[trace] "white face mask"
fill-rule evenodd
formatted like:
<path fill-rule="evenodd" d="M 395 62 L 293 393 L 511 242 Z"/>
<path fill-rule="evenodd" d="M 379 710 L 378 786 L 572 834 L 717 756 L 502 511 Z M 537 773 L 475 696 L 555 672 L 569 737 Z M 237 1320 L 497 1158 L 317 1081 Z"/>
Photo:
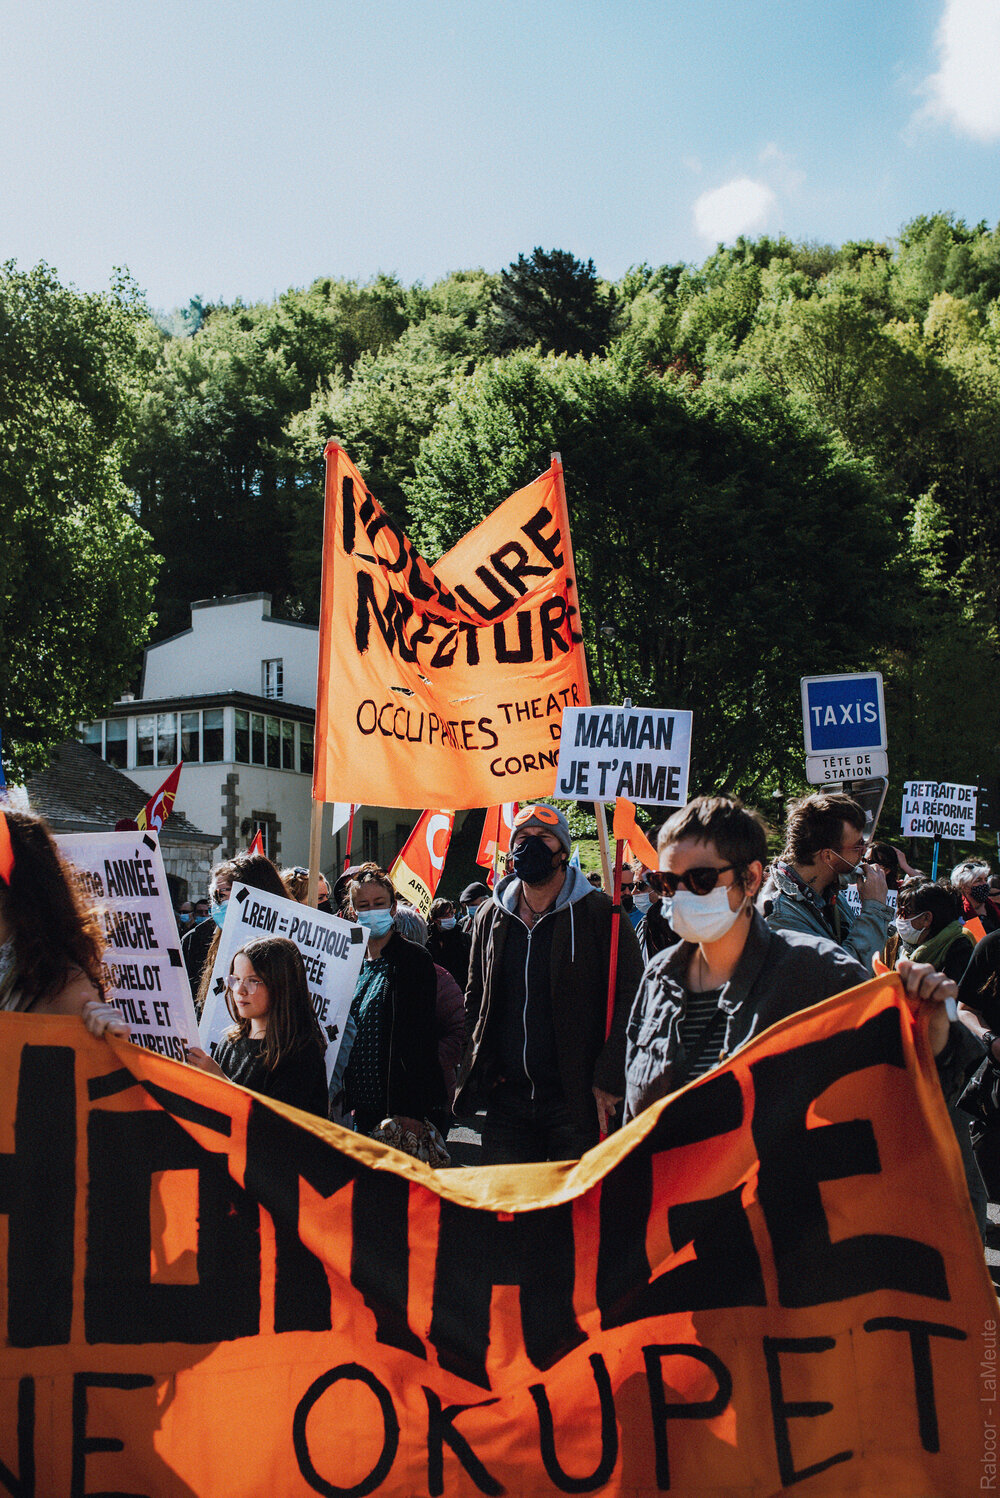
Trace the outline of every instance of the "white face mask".
<path fill-rule="evenodd" d="M 634 908 L 638 911 L 645 913 L 649 909 L 651 902 L 651 897 L 647 894 L 636 894 L 634 897 Z"/>
<path fill-rule="evenodd" d="M 741 906 L 734 911 L 729 904 L 729 888 L 719 885 L 707 895 L 698 896 L 680 887 L 672 899 L 669 918 L 670 926 L 680 938 L 686 941 L 698 943 L 705 942 L 710 943 L 720 939 L 733 927 L 740 913 Z"/>
<path fill-rule="evenodd" d="M 925 934 L 924 930 L 897 915 L 895 922 L 896 928 L 904 944 L 911 948 L 917 946 Z"/>

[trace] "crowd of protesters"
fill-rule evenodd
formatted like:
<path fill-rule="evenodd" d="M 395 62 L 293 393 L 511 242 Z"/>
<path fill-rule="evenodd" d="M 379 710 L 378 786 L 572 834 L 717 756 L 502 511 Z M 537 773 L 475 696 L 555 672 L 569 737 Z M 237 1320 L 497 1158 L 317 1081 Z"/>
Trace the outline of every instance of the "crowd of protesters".
<path fill-rule="evenodd" d="M 319 905 L 368 929 L 367 946 L 332 1078 L 326 1079 L 323 1037 L 313 1013 L 301 957 L 292 943 L 272 936 L 247 942 L 232 958 L 225 991 L 232 1027 L 214 1057 L 192 1047 L 191 1064 L 444 1165 L 449 1124 L 478 1114 L 483 1163 L 506 1164 L 577 1157 L 661 1097 L 712 1069 L 773 1023 L 885 971 L 897 971 L 910 998 L 936 1001 L 929 1038 L 964 1155 L 971 1198 L 985 1234 L 987 1199 L 1000 1201 L 1000 894 L 988 863 L 968 858 L 945 879 L 930 880 L 890 844 L 871 842 L 862 808 L 845 795 L 817 793 L 790 803 L 782 855 L 768 862 L 766 825 L 756 813 L 727 797 L 698 797 L 660 828 L 655 870 L 633 860 L 623 868 L 620 905 L 574 862 L 566 817 L 550 805 L 524 806 L 515 819 L 510 849 L 495 887 L 470 883 L 457 901 L 434 899 L 427 920 L 399 899 L 387 872 L 372 863 L 350 868 L 331 885 L 320 875 Z M 66 869 L 42 819 L 9 810 L 0 819 L 0 1009 L 80 1015 L 94 1034 L 128 1035 L 127 1025 L 103 992 L 102 926 Z M 215 865 L 206 898 L 185 901 L 177 913 L 183 954 L 199 1013 L 206 996 L 232 886 L 238 882 L 279 896 L 307 899 L 308 870 L 278 869 L 264 855 L 246 852 Z M 617 939 L 617 979 L 608 1010 L 612 940 Z"/>

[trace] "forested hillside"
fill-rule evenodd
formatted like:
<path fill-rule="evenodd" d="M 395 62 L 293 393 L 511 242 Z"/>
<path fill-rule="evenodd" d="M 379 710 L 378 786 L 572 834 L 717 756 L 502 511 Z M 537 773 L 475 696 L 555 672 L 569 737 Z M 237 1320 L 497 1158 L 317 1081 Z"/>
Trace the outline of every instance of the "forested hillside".
<path fill-rule="evenodd" d="M 796 785 L 801 772 L 800 674 L 877 666 L 885 672 L 893 781 L 917 774 L 976 781 L 998 770 L 1000 570 L 1000 232 L 939 215 L 915 220 L 892 242 L 824 246 L 763 238 L 720 249 L 701 265 L 636 266 L 614 285 L 565 252 L 536 250 L 498 274 L 462 270 L 431 286 L 406 286 L 383 274 L 364 286 L 326 278 L 257 306 L 202 304 L 146 323 L 143 379 L 121 463 L 136 517 L 163 561 L 156 587 L 157 636 L 185 626 L 193 598 L 268 589 L 277 614 L 315 620 L 319 594 L 322 445 L 337 434 L 380 499 L 433 560 L 496 503 L 547 465 L 552 449 L 563 455 L 595 697 L 691 707 L 696 711 L 695 788 L 739 788 L 758 800 Z"/>

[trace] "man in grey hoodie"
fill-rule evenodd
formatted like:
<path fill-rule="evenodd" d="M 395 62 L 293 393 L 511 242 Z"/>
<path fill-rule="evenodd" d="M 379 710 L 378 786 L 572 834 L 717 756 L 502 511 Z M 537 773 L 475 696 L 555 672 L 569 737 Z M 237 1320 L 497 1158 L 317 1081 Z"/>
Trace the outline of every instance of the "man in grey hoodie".
<path fill-rule="evenodd" d="M 553 807 L 538 805 L 523 807 L 515 819 L 511 844 L 514 872 L 500 881 L 491 899 L 480 906 L 474 923 L 466 1006 L 470 1041 L 454 1111 L 460 1114 L 487 1108 L 481 1139 L 484 1165 L 576 1158 L 599 1141 L 624 1094 L 625 1027 L 643 967 L 638 942 L 627 918 L 618 921 L 618 963 L 611 1034 L 605 1035 L 613 905 L 609 896 L 593 888 L 579 869 L 569 866 L 571 839 L 564 815 Z"/>

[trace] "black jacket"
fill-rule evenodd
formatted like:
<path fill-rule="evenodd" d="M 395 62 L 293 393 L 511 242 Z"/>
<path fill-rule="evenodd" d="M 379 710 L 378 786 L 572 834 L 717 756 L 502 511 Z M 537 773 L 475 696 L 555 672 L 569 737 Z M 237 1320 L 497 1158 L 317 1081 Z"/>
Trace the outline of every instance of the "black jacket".
<path fill-rule="evenodd" d="M 772 930 L 755 910 L 741 957 L 718 1002 L 727 1015 L 723 1059 L 774 1023 L 872 978 L 870 973 L 837 943 L 802 933 Z M 627 1027 L 625 1122 L 687 1081 L 685 1054 L 679 1038 L 679 1023 L 686 1009 L 687 991 L 684 982 L 694 948 L 692 943 L 680 942 L 653 957 L 644 974 Z"/>
<path fill-rule="evenodd" d="M 556 1063 L 563 1097 L 578 1127 L 590 1128 L 596 1115 L 592 1086 L 622 1097 L 624 1088 L 625 1027 L 643 966 L 637 940 L 628 919 L 620 919 L 617 975 L 611 1036 L 605 1040 L 612 912 L 612 902 L 606 894 L 589 887 L 558 906 L 546 920 L 552 920 L 549 988 Z M 502 904 L 504 893 L 518 883 L 513 875 L 500 882 L 492 900 L 480 906 L 475 920 L 466 1003 L 470 1039 L 463 1065 L 463 1081 L 454 1105 L 457 1113 L 471 1113 L 485 1104 L 502 1074 L 499 1064 L 501 1007 L 498 984 L 507 937 L 519 918 Z"/>
<path fill-rule="evenodd" d="M 406 940 L 394 931 L 382 951 L 390 962 L 388 1075 L 385 1080 L 386 1095 L 385 1116 L 403 1115 L 419 1119 L 427 1118 L 439 1128 L 446 1129 L 448 1110 L 446 1088 L 438 1056 L 436 1011 L 437 995 L 437 978 L 433 961 L 426 948 Z"/>

